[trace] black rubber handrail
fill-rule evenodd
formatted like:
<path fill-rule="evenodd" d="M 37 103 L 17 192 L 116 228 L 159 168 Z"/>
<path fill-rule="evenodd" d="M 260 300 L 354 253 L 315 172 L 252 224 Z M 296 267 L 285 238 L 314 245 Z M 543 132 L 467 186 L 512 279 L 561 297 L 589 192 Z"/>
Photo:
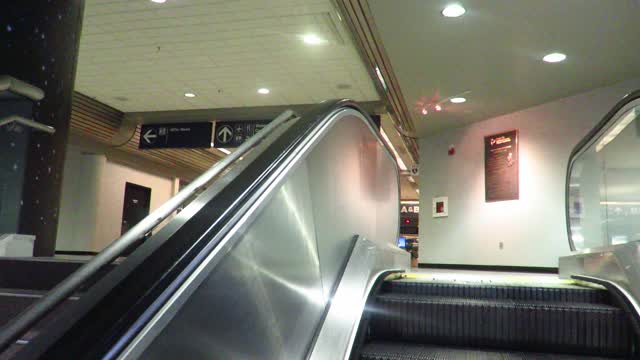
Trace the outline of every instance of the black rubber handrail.
<path fill-rule="evenodd" d="M 624 96 L 603 118 L 574 148 L 570 154 L 566 173 L 565 196 L 565 210 L 567 234 L 571 251 L 577 250 L 572 239 L 570 216 L 570 179 L 573 165 L 577 157 L 590 145 L 594 139 L 603 133 L 603 130 L 607 129 L 611 122 L 615 117 L 618 112 L 628 104 L 640 98 L 640 90 L 636 90 Z"/>

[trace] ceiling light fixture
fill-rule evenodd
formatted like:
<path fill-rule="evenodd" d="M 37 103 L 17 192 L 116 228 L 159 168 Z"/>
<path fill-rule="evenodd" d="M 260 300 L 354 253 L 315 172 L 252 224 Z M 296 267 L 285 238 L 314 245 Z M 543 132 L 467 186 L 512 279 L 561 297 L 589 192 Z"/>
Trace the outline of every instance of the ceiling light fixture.
<path fill-rule="evenodd" d="M 422 108 L 421 110 L 421 114 L 426 116 L 427 114 L 428 116 L 428 112 L 427 108 Z"/>
<path fill-rule="evenodd" d="M 192 98 L 196 97 L 196 94 L 191 92 L 188 92 L 184 94 L 185 97 Z"/>
<path fill-rule="evenodd" d="M 437 112 L 442 111 L 442 109 L 441 105 L 437 104 L 434 106 L 434 108 Z"/>
<path fill-rule="evenodd" d="M 260 94 L 261 94 L 265 95 L 270 93 L 270 90 L 267 88 L 261 88 L 256 91 Z"/>
<path fill-rule="evenodd" d="M 307 34 L 302 36 L 303 42 L 310 45 L 318 45 L 322 44 L 326 42 L 327 41 L 314 34 Z"/>
<path fill-rule="evenodd" d="M 452 103 L 457 104 L 466 102 L 466 98 L 462 97 L 455 97 L 448 100 Z"/>
<path fill-rule="evenodd" d="M 466 11 L 466 9 L 462 6 L 458 4 L 450 4 L 445 7 L 441 12 L 443 16 L 453 18 L 459 17 L 463 15 Z"/>
<path fill-rule="evenodd" d="M 548 63 L 556 63 L 561 62 L 565 60 L 567 56 L 565 54 L 561 53 L 552 53 L 548 54 L 543 57 L 543 61 L 547 62 Z"/>
<path fill-rule="evenodd" d="M 151 0 L 151 2 L 157 3 L 161 4 L 166 2 L 166 0 Z"/>

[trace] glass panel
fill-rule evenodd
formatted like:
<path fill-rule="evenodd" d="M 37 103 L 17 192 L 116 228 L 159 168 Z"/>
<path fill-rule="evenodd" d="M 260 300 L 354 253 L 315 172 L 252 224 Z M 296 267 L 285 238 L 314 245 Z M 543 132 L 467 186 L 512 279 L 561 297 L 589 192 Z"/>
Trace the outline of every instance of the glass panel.
<path fill-rule="evenodd" d="M 640 114 L 640 102 L 636 100 L 623 108 L 589 145 L 574 159 L 569 176 L 569 219 L 571 239 L 576 249 L 581 250 L 595 247 L 620 244 L 640 240 L 640 122 L 636 120 Z"/>

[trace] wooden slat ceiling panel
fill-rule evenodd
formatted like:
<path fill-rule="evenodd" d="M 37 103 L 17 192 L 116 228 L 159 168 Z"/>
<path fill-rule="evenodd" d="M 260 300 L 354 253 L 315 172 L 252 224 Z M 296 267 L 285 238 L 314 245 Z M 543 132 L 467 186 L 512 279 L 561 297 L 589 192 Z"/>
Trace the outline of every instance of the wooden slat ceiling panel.
<path fill-rule="evenodd" d="M 109 146 L 136 156 L 142 160 L 151 161 L 163 166 L 187 169 L 197 173 L 204 171 L 220 160 L 220 156 L 212 152 L 201 149 L 184 149 L 148 150 L 142 151 L 138 149 L 140 137 L 140 126 L 137 126 L 134 136 L 126 143 L 117 147 L 113 145 L 113 140 L 119 130 L 124 118 L 124 113 L 76 91 L 73 101 L 71 119 L 71 131 L 75 134 L 98 142 L 103 145 Z"/>

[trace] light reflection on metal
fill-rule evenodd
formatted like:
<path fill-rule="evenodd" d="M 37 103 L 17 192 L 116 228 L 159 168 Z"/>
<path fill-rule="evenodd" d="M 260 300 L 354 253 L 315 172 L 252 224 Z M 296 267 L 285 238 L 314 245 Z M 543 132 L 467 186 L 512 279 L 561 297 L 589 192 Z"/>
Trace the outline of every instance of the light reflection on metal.
<path fill-rule="evenodd" d="M 621 118 L 612 128 L 599 142 L 596 146 L 596 152 L 600 152 L 603 148 L 617 137 L 632 121 L 636 119 L 639 112 L 637 107 L 630 110 L 624 115 Z"/>
<path fill-rule="evenodd" d="M 384 129 L 380 128 L 380 133 L 382 137 L 386 143 L 392 151 L 394 156 L 395 156 L 398 167 L 401 171 L 405 171 L 408 169 L 406 165 L 398 153 L 384 130 Z"/>

